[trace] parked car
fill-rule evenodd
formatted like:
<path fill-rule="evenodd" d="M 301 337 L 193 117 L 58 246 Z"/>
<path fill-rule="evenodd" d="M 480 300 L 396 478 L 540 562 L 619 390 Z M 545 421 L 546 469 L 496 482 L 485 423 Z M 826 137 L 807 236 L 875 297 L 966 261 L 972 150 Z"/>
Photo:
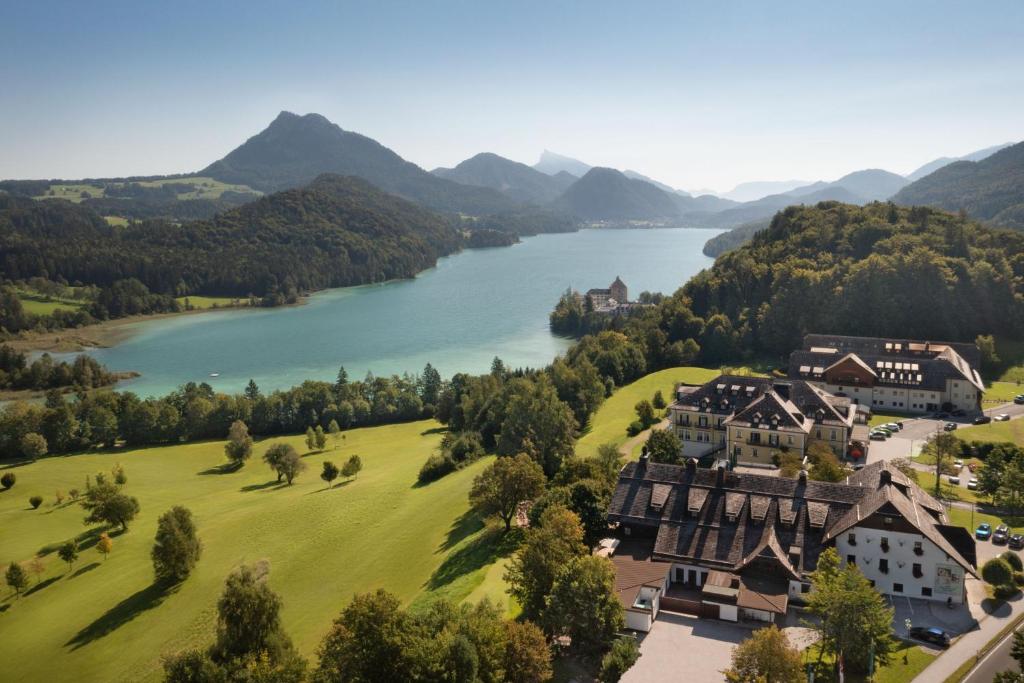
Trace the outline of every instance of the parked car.
<path fill-rule="evenodd" d="M 1016 395 L 1013 401 L 1016 404 L 1024 404 L 1024 395 Z"/>
<path fill-rule="evenodd" d="M 991 537 L 992 533 L 992 529 L 990 524 L 986 523 L 980 523 L 976 529 L 975 535 L 977 539 L 982 540 L 987 540 Z"/>
<path fill-rule="evenodd" d="M 980 415 L 973 420 L 973 424 L 976 425 L 988 424 L 992 421 L 992 417 L 985 415 Z"/>
<path fill-rule="evenodd" d="M 993 420 L 999 422 L 1005 421 L 1009 421 L 1010 418 L 1009 414 L 1002 413 L 1004 414 L 999 414 L 995 416 L 994 416 Z"/>
<path fill-rule="evenodd" d="M 948 476 L 948 482 L 953 485 L 959 486 L 960 484 L 960 479 L 958 476 L 954 476 L 950 475 L 952 476 Z"/>
<path fill-rule="evenodd" d="M 943 430 L 948 432 L 952 431 L 955 431 L 958 427 L 957 423 L 951 422 L 947 422 L 944 426 Z"/>
<path fill-rule="evenodd" d="M 999 525 L 992 535 L 991 540 L 993 544 L 1007 544 L 1010 533 L 1010 530 L 1008 526 L 1004 525 Z"/>
<path fill-rule="evenodd" d="M 912 627 L 909 632 L 910 637 L 944 647 L 948 647 L 951 641 L 949 634 L 941 629 L 933 627 Z"/>
<path fill-rule="evenodd" d="M 1024 549 L 1024 535 L 1018 534 L 1012 534 L 1009 539 L 1008 544 L 1011 549 L 1018 550 Z"/>
<path fill-rule="evenodd" d="M 955 417 L 962 417 L 966 415 L 966 412 L 962 409 L 956 409 L 951 412 L 951 415 Z"/>
<path fill-rule="evenodd" d="M 963 466 L 963 461 L 960 459 L 955 459 L 954 461 L 954 465 L 958 468 L 962 468 Z"/>
<path fill-rule="evenodd" d="M 882 426 L 890 431 L 894 432 L 902 430 L 902 423 L 891 422 L 883 425 Z"/>
<path fill-rule="evenodd" d="M 894 430 L 892 430 L 882 424 L 881 426 L 874 427 L 872 431 L 882 432 L 886 434 L 887 436 L 891 436 Z"/>
<path fill-rule="evenodd" d="M 872 431 L 869 435 L 869 440 L 882 441 L 887 440 L 889 435 L 887 433 L 878 431 Z"/>
<path fill-rule="evenodd" d="M 978 483 L 977 479 L 972 477 L 968 482 L 966 487 L 970 490 L 977 490 Z"/>

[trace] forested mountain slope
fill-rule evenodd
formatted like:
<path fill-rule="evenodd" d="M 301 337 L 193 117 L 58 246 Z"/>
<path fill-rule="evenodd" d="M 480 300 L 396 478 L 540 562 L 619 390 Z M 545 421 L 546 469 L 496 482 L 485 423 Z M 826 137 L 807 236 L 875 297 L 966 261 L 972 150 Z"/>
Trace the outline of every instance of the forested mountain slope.
<path fill-rule="evenodd" d="M 307 187 L 279 192 L 207 220 L 177 225 L 162 221 L 142 221 L 120 229 L 112 228 L 88 208 L 60 201 L 39 202 L 0 194 L 0 273 L 11 280 L 40 276 L 107 287 L 125 278 L 135 278 L 155 293 L 176 295 L 197 294 L 276 297 L 291 291 L 305 291 L 409 277 L 435 264 L 437 257 L 457 251 L 463 240 L 448 220 L 411 203 L 381 191 L 360 178 L 323 175 Z"/>
<path fill-rule="evenodd" d="M 538 205 L 548 204 L 556 198 L 578 179 L 564 171 L 552 176 L 541 172 L 524 164 L 510 160 L 492 153 L 480 153 L 460 163 L 453 168 L 437 168 L 430 172 L 434 175 L 463 184 L 491 188 L 499 191 L 516 201 Z"/>
<path fill-rule="evenodd" d="M 283 111 L 267 128 L 199 173 L 225 182 L 240 183 L 268 192 L 304 186 L 322 173 L 359 176 L 379 188 L 436 210 L 481 215 L 513 210 L 518 204 L 492 188 L 468 186 L 434 176 L 370 138 L 341 128 L 318 114 L 299 115 Z"/>
<path fill-rule="evenodd" d="M 953 211 L 964 210 L 973 218 L 990 222 L 995 225 L 1024 230 L 1024 142 L 1003 149 L 980 161 L 958 161 L 945 166 L 902 189 L 892 200 L 901 205 L 929 205 Z"/>

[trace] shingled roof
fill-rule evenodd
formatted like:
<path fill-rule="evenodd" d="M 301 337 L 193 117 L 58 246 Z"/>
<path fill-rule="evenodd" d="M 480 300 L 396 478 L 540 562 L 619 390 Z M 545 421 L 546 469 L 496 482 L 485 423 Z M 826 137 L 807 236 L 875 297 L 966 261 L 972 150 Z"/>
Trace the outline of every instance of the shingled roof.
<path fill-rule="evenodd" d="M 841 482 L 835 483 L 697 468 L 695 464 L 684 466 L 631 461 L 623 468 L 608 511 L 608 521 L 657 528 L 652 557 L 666 561 L 692 561 L 726 571 L 738 571 L 758 557 L 772 561 L 786 573 L 799 578 L 814 570 L 820 552 L 840 534 L 874 513 L 900 515 L 966 570 L 975 573 L 972 562 L 943 534 L 945 518 L 942 506 L 907 477 L 884 462 L 872 463 Z"/>

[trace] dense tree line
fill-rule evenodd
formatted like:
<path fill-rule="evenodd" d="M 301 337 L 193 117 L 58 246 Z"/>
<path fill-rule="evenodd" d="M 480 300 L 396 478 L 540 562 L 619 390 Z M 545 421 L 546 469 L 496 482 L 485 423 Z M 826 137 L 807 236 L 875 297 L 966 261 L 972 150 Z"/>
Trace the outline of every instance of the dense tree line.
<path fill-rule="evenodd" d="M 750 243 L 720 256 L 712 267 L 697 274 L 673 295 L 637 317 L 606 319 L 606 327 L 619 330 L 643 350 L 649 370 L 667 366 L 687 358 L 710 366 L 750 355 L 783 357 L 801 344 L 803 335 L 812 332 L 970 341 L 983 334 L 1018 336 L 1024 328 L 1024 234 L 990 229 L 956 215 L 924 207 L 905 208 L 879 202 L 860 207 L 826 201 L 814 207 L 789 207 L 775 216 L 769 228 L 756 234 Z"/>
<path fill-rule="evenodd" d="M 242 394 L 232 395 L 214 392 L 210 385 L 190 383 L 161 398 L 142 398 L 130 392 L 80 393 L 76 400 L 69 400 L 52 391 L 44 404 L 14 401 L 0 407 L 0 453 L 9 458 L 30 457 L 23 448 L 27 434 L 41 436 L 46 453 L 61 453 L 96 447 L 112 446 L 120 440 L 130 447 L 202 439 L 224 439 L 236 421 L 243 421 L 252 434 L 261 436 L 302 432 L 312 425 L 328 429 L 334 421 L 340 429 L 413 420 L 431 416 L 438 396 L 440 378 L 429 365 L 423 376 L 379 378 L 369 375 L 362 381 L 349 381 L 343 368 L 336 383 L 309 381 L 291 389 L 264 394 L 252 381 Z"/>
<path fill-rule="evenodd" d="M 124 228 L 113 228 L 88 208 L 61 201 L 38 201 L 0 194 L 0 271 L 10 280 L 38 276 L 90 283 L 106 288 L 121 280 L 136 279 L 157 295 L 203 294 L 241 296 L 267 294 L 289 283 L 300 292 L 407 277 L 433 265 L 438 257 L 459 249 L 462 237 L 446 219 L 381 191 L 354 177 L 323 176 L 306 188 L 285 191 L 220 214 L 209 220 L 175 224 L 158 220 L 135 222 Z"/>
<path fill-rule="evenodd" d="M 0 345 L 0 389 L 15 390 L 42 390 L 75 386 L 82 389 L 88 389 L 110 385 L 116 380 L 116 376 L 90 356 L 78 355 L 73 362 L 69 363 L 65 361 L 55 362 L 51 356 L 45 353 L 29 364 L 27 355 L 14 349 L 7 345 Z"/>

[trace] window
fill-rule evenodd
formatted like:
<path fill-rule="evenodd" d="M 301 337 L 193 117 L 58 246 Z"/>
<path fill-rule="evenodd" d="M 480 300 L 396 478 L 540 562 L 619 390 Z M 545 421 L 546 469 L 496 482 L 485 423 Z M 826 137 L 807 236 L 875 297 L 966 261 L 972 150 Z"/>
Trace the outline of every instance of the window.
<path fill-rule="evenodd" d="M 830 440 L 835 441 L 837 438 L 837 432 L 835 429 L 831 429 L 833 430 L 830 430 Z"/>
<path fill-rule="evenodd" d="M 856 545 L 857 543 L 856 538 L 856 534 L 854 533 L 849 533 L 848 536 L 847 541 L 849 545 Z"/>
<path fill-rule="evenodd" d="M 802 583 L 801 586 L 801 593 L 805 594 L 811 591 L 811 585 L 807 583 Z"/>
<path fill-rule="evenodd" d="M 924 597 L 931 597 L 932 595 L 932 588 L 928 587 L 922 587 L 921 590 L 921 595 Z"/>
<path fill-rule="evenodd" d="M 852 565 L 856 565 L 856 560 L 855 555 L 851 554 L 848 554 L 846 560 L 847 560 L 847 564 Z"/>
<path fill-rule="evenodd" d="M 913 551 L 917 555 L 923 555 L 923 546 L 921 541 L 915 541 Z"/>
<path fill-rule="evenodd" d="M 878 567 L 880 572 L 884 573 L 888 573 L 888 560 L 883 558 L 879 560 Z"/>
<path fill-rule="evenodd" d="M 698 419 L 698 426 L 702 427 L 706 427 L 708 425 L 708 421 L 706 416 L 700 416 Z"/>
<path fill-rule="evenodd" d="M 903 591 L 903 584 L 901 583 L 894 583 L 893 586 L 893 592 L 896 593 L 902 593 Z"/>
<path fill-rule="evenodd" d="M 918 563 L 914 563 L 913 566 L 912 573 L 915 578 L 920 578 L 923 576 L 922 565 Z"/>
<path fill-rule="evenodd" d="M 793 436 L 789 435 L 788 437 L 787 435 L 787 440 L 788 444 L 792 445 L 794 443 Z"/>
<path fill-rule="evenodd" d="M 883 536 L 880 541 L 880 546 L 883 552 L 888 552 L 889 548 L 889 539 Z"/>
<path fill-rule="evenodd" d="M 684 430 L 683 436 L 684 440 L 688 441 L 692 439 L 691 438 L 690 431 L 686 430 L 685 432 Z"/>

